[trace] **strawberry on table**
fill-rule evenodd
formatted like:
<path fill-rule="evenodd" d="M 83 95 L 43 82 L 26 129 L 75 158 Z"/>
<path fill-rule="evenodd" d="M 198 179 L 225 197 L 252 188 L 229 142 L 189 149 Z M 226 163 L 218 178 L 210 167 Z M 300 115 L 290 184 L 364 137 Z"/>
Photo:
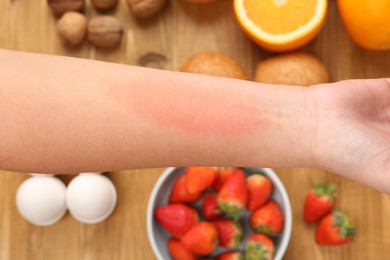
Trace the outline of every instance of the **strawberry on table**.
<path fill-rule="evenodd" d="M 273 185 L 272 183 L 268 178 L 261 174 L 252 174 L 247 178 L 248 196 L 248 202 L 247 209 L 252 212 L 259 208 L 267 202 L 270 198 L 273 189 Z"/>
<path fill-rule="evenodd" d="M 233 252 L 228 252 L 220 254 L 214 259 L 216 260 L 244 260 L 244 257 L 242 253 L 238 251 L 231 251 Z"/>
<path fill-rule="evenodd" d="M 223 214 L 223 213 L 219 208 L 217 201 L 217 198 L 215 193 L 208 193 L 210 194 L 206 194 L 203 200 L 202 205 L 202 212 L 205 218 L 209 220 L 211 220 L 220 218 Z"/>
<path fill-rule="evenodd" d="M 199 221 L 199 219 L 197 211 L 186 205 L 181 203 L 175 203 L 177 204 L 172 204 L 164 206 L 158 207 L 155 211 L 155 216 L 161 226 L 165 228 L 165 230 L 175 237 L 180 238 L 193 226 Z"/>
<path fill-rule="evenodd" d="M 248 238 L 245 244 L 245 260 L 272 260 L 274 256 L 274 252 L 275 250 L 273 242 L 270 238 L 262 234 L 255 234 L 248 237 Z"/>
<path fill-rule="evenodd" d="M 217 169 L 214 167 L 188 167 L 186 171 L 187 178 L 187 182 L 186 183 L 188 192 L 192 194 L 202 192 L 207 189 L 211 187 L 217 177 Z"/>
<path fill-rule="evenodd" d="M 257 210 L 251 215 L 250 220 L 250 225 L 256 233 L 261 233 L 265 234 L 269 236 L 277 236 L 283 230 L 284 222 L 284 218 L 282 213 L 278 205 L 275 201 L 272 200 Z"/>
<path fill-rule="evenodd" d="M 351 241 L 355 234 L 355 229 L 350 223 L 346 215 L 339 211 L 334 211 L 333 213 L 329 214 L 322 219 L 316 230 L 316 242 L 321 245 L 332 245 L 332 246 L 345 244 Z"/>
<path fill-rule="evenodd" d="M 234 175 L 235 172 L 240 171 L 244 171 L 236 167 L 218 167 L 217 176 L 216 180 L 213 185 L 213 187 L 217 192 L 229 178 Z"/>
<path fill-rule="evenodd" d="M 174 260 L 197 260 L 197 259 L 196 255 L 185 248 L 178 239 L 172 238 L 170 238 L 167 244 L 168 250 Z"/>
<path fill-rule="evenodd" d="M 308 192 L 305 202 L 304 207 L 304 218 L 305 222 L 310 223 L 320 220 L 324 216 L 331 212 L 334 204 L 335 191 L 336 187 L 334 184 L 325 184 L 320 181 L 317 181 L 315 187 Z"/>
<path fill-rule="evenodd" d="M 218 243 L 217 232 L 215 228 L 211 223 L 207 222 L 199 222 L 189 229 L 187 233 L 181 238 L 181 242 L 184 246 L 186 248 L 190 251 L 196 254 L 205 255 L 211 254 L 216 248 Z"/>
<path fill-rule="evenodd" d="M 247 204 L 248 194 L 245 176 L 243 171 L 236 171 L 233 176 L 230 177 L 224 184 L 219 191 L 217 195 L 217 201 L 220 209 L 224 212 L 229 214 L 233 214 L 236 220 L 238 219 L 238 212 L 245 210 L 246 204 Z"/>
<path fill-rule="evenodd" d="M 231 220 L 225 219 L 221 219 L 219 220 L 215 220 L 211 222 L 213 224 L 217 231 L 218 235 L 219 245 L 226 248 L 235 248 L 239 247 L 242 240 L 243 234 L 242 228 L 241 227 L 238 223 Z"/>
<path fill-rule="evenodd" d="M 186 184 L 187 182 L 187 177 L 185 174 L 181 174 L 176 180 L 173 186 L 169 199 L 169 203 L 179 203 L 177 202 L 189 203 L 194 202 L 200 198 L 201 194 L 201 192 L 195 193 L 192 194 L 188 192 Z"/>

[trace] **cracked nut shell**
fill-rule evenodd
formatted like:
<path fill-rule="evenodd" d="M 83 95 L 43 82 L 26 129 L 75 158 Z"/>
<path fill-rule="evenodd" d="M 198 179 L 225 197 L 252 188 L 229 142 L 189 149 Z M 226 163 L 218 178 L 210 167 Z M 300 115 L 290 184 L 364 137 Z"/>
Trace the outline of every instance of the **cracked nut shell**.
<path fill-rule="evenodd" d="M 158 12 L 163 8 L 167 1 L 165 0 L 127 0 L 129 6 L 131 10 L 134 15 L 135 16 L 139 18 L 145 18 L 150 17 L 157 13 Z"/>
<path fill-rule="evenodd" d="M 118 0 L 91 0 L 92 5 L 97 9 L 100 10 L 107 10 L 112 8 L 118 4 Z"/>
<path fill-rule="evenodd" d="M 70 11 L 82 11 L 85 5 L 85 1 L 83 0 L 47 0 L 49 6 L 52 11 L 56 16 L 60 16 L 64 14 L 65 12 Z"/>
<path fill-rule="evenodd" d="M 120 23 L 117 18 L 107 15 L 103 15 L 105 16 L 100 16 L 92 18 L 89 22 L 88 27 L 88 31 L 87 36 L 89 41 L 95 46 L 103 48 L 109 48 L 114 46 L 120 42 L 123 31 L 122 27 Z"/>

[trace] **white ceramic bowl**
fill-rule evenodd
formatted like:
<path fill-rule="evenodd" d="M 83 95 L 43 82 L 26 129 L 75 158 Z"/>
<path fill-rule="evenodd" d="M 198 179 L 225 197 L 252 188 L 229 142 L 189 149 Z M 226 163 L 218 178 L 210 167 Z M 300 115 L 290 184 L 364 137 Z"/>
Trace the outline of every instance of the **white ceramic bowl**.
<path fill-rule="evenodd" d="M 157 207 L 167 205 L 170 193 L 173 185 L 177 177 L 185 171 L 185 168 L 178 168 L 172 167 L 166 169 L 155 184 L 150 197 L 147 210 L 147 225 L 148 237 L 154 253 L 158 260 L 169 260 L 171 257 L 167 249 L 167 240 L 171 237 L 159 224 L 154 217 L 154 212 Z M 292 227 L 292 212 L 290 202 L 286 191 L 282 183 L 273 170 L 268 168 L 243 168 L 246 174 L 248 175 L 255 172 L 264 174 L 266 176 L 271 180 L 274 186 L 274 190 L 272 194 L 272 199 L 276 201 L 280 207 L 284 216 L 284 228 L 282 232 L 275 241 L 275 260 L 281 260 L 285 253 L 290 239 Z M 244 239 L 253 233 L 247 223 L 243 223 Z M 243 212 L 243 216 L 249 216 L 250 212 Z M 219 249 L 217 252 L 222 252 L 220 248 Z"/>

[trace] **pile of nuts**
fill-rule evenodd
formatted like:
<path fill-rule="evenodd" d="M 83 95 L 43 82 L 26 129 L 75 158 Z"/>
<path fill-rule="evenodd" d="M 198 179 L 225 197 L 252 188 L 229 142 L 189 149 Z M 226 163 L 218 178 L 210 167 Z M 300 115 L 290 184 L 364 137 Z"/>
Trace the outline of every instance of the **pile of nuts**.
<path fill-rule="evenodd" d="M 79 45 L 87 34 L 87 38 L 90 43 L 97 47 L 104 48 L 110 48 L 115 46 L 120 42 L 123 32 L 122 26 L 116 17 L 109 15 L 101 15 L 88 20 L 82 12 L 85 7 L 85 0 L 47 0 L 50 8 L 57 17 L 60 17 L 57 23 L 57 29 L 60 36 L 66 44 L 73 46 Z M 164 7 L 166 0 L 127 0 L 127 2 L 133 15 L 138 18 L 147 18 L 152 16 L 158 12 Z M 118 5 L 118 0 L 90 0 L 93 7 L 100 11 L 105 11 L 113 8 Z"/>

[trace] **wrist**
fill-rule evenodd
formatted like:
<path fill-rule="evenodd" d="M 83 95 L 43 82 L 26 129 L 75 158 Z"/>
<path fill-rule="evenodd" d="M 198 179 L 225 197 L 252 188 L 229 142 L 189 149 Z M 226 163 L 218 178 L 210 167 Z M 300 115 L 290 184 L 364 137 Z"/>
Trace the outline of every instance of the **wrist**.
<path fill-rule="evenodd" d="M 281 104 L 280 111 L 279 127 L 281 130 L 285 140 L 285 146 L 283 149 L 286 154 L 287 163 L 289 167 L 316 167 L 318 164 L 315 142 L 314 142 L 317 137 L 317 127 L 318 115 L 317 106 L 315 100 L 315 93 L 311 88 L 305 87 L 283 86 L 285 92 L 286 100 L 285 102 Z"/>
<path fill-rule="evenodd" d="M 269 167 L 315 167 L 318 165 L 316 152 L 314 142 L 317 134 L 316 130 L 317 120 L 317 106 L 315 102 L 315 93 L 308 87 L 260 85 L 263 93 L 260 94 L 261 102 L 266 109 L 267 117 L 270 121 L 270 127 L 261 132 L 260 143 L 267 144 L 269 148 L 263 146 L 259 148 L 268 150 L 258 153 L 262 156 L 267 156 L 265 161 L 269 163 Z"/>

